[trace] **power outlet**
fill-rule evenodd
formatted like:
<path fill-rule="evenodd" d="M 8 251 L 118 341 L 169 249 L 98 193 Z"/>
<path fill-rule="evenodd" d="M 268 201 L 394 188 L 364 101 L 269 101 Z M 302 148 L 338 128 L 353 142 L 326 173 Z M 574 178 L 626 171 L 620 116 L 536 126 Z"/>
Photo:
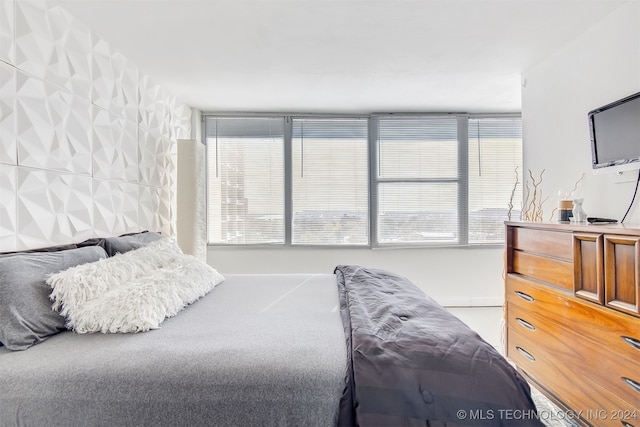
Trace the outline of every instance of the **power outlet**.
<path fill-rule="evenodd" d="M 612 182 L 615 183 L 621 183 L 636 182 L 637 178 L 638 171 L 633 170 L 631 171 L 621 171 L 614 174 L 612 174 Z"/>

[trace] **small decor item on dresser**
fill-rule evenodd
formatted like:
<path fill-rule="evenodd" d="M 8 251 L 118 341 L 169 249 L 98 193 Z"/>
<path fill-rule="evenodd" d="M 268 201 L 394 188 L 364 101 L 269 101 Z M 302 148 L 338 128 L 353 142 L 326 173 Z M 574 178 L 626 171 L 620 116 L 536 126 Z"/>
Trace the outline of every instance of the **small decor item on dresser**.
<path fill-rule="evenodd" d="M 617 223 L 617 220 L 615 219 L 600 217 L 587 217 L 586 220 L 589 224 L 594 224 L 613 223 Z"/>
<path fill-rule="evenodd" d="M 582 223 L 586 222 L 587 215 L 582 205 L 584 200 L 583 198 L 573 199 L 573 207 L 572 212 L 573 218 L 573 222 Z"/>
<path fill-rule="evenodd" d="M 564 223 L 570 222 L 573 215 L 573 210 L 574 204 L 573 200 L 563 198 L 563 199 L 559 200 L 558 211 L 558 221 Z"/>
<path fill-rule="evenodd" d="M 559 200 L 558 209 L 558 221 L 562 223 L 577 222 L 584 222 L 586 219 L 586 214 L 581 206 L 584 199 L 582 196 L 581 182 L 584 180 L 584 172 L 575 183 L 572 190 L 562 189 L 558 191 Z M 575 212 L 581 212 L 582 214 L 578 217 Z M 577 210 L 575 204 L 579 204 L 580 205 Z"/>

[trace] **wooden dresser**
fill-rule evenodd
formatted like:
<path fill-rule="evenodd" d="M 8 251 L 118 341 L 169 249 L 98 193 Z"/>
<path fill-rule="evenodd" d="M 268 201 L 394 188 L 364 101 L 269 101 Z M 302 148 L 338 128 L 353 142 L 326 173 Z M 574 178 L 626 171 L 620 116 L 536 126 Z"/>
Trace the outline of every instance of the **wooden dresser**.
<path fill-rule="evenodd" d="M 581 424 L 597 426 L 640 426 L 640 229 L 621 225 L 582 225 L 550 223 L 506 222 L 506 278 L 505 283 L 507 356 L 530 381 L 571 415 L 579 415 Z"/>

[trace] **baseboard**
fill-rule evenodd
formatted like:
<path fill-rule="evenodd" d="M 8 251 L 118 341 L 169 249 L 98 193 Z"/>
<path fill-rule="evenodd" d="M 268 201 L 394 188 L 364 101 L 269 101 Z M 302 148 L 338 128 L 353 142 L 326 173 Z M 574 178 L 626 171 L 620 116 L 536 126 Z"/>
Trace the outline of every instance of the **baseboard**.
<path fill-rule="evenodd" d="M 504 297 L 499 297 L 457 297 L 453 298 L 436 298 L 439 304 L 445 307 L 502 307 L 504 302 Z"/>

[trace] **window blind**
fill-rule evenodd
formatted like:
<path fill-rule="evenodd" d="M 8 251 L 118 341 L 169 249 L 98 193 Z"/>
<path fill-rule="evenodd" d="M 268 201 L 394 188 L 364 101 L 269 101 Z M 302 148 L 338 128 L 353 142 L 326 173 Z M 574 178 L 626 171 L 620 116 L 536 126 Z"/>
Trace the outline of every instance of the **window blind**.
<path fill-rule="evenodd" d="M 457 242 L 459 237 L 458 220 L 459 202 L 458 197 L 460 189 L 458 173 L 458 119 L 454 116 L 431 116 L 397 117 L 380 117 L 378 124 L 378 140 L 377 207 L 378 211 L 377 238 L 379 244 L 450 242 Z"/>
<path fill-rule="evenodd" d="M 418 115 L 377 114 L 360 118 L 352 116 L 274 115 L 267 116 L 205 116 L 205 133 L 208 161 L 208 242 L 212 244 L 263 244 L 327 246 L 352 245 L 357 246 L 502 244 L 504 237 L 503 220 L 519 219 L 522 202 L 522 183 L 526 178 L 522 169 L 522 141 L 521 118 L 511 115 L 468 115 L 464 114 Z M 516 186 L 516 169 L 519 181 Z"/>
<path fill-rule="evenodd" d="M 308 245 L 367 245 L 369 241 L 368 225 L 369 221 L 368 209 L 369 205 L 368 176 L 368 120 L 355 118 L 292 118 L 292 244 Z"/>
<path fill-rule="evenodd" d="M 486 118 L 471 118 L 469 122 L 468 149 L 469 156 L 468 165 L 469 195 L 468 199 L 469 211 L 469 243 L 499 243 L 504 241 L 504 223 L 508 218 L 509 202 L 514 203 L 510 219 L 519 220 L 522 201 L 523 168 L 522 163 L 522 126 L 520 117 L 488 117 Z M 519 184 L 515 187 L 517 171 Z"/>
<path fill-rule="evenodd" d="M 208 116 L 205 121 L 205 132 L 207 151 L 208 189 L 208 243 L 237 244 L 261 244 L 284 243 L 284 117 L 212 117 Z"/>

